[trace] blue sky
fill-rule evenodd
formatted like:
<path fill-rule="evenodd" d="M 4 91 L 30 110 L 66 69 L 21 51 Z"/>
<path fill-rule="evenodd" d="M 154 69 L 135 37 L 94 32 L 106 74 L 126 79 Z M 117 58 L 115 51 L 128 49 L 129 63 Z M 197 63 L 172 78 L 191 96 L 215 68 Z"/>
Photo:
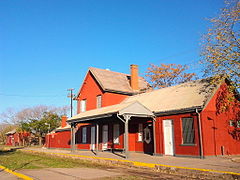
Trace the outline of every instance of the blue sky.
<path fill-rule="evenodd" d="M 67 95 L 67 88 L 75 88 L 75 93 L 79 88 L 89 66 L 97 67 L 125 73 L 129 73 L 129 64 L 139 64 L 141 76 L 143 75 L 149 63 L 159 64 L 166 63 L 188 64 L 192 66 L 191 71 L 199 73 L 200 69 L 197 63 L 199 56 L 201 34 L 205 33 L 209 24 L 206 19 L 216 16 L 224 5 L 223 0 L 132 0 L 72 0 L 68 1 L 58 0 L 5 0 L 0 2 L 0 113 L 4 111 L 9 107 L 19 109 L 40 104 L 61 106 L 70 104 Z"/>

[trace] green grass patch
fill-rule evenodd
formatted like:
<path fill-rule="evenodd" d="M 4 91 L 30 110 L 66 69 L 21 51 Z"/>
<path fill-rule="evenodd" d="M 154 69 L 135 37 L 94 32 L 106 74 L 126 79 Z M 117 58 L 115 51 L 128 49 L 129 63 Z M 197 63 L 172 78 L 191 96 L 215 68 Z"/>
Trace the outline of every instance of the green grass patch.
<path fill-rule="evenodd" d="M 101 164 L 92 162 L 87 160 L 83 160 L 66 158 L 59 157 L 48 155 L 42 153 L 38 153 L 36 154 L 19 151 L 13 149 L 11 150 L 0 150 L 0 165 L 4 166 L 12 170 L 27 169 L 51 168 L 67 168 L 80 167 L 95 168 L 99 168 L 106 167 L 106 164 L 105 166 Z"/>

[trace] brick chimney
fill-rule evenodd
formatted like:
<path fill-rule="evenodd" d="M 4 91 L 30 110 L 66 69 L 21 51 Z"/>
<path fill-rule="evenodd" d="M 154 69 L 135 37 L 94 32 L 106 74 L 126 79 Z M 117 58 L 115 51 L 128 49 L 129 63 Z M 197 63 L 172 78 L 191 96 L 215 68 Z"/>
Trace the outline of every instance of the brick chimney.
<path fill-rule="evenodd" d="M 139 88 L 138 78 L 139 80 L 138 75 L 138 65 L 136 65 L 132 64 L 131 66 L 130 64 L 131 76 L 130 80 L 130 84 L 131 88 L 135 91 L 140 89 Z"/>
<path fill-rule="evenodd" d="M 61 127 L 65 127 L 67 125 L 66 120 L 67 122 L 67 116 L 63 115 L 62 118 Z"/>

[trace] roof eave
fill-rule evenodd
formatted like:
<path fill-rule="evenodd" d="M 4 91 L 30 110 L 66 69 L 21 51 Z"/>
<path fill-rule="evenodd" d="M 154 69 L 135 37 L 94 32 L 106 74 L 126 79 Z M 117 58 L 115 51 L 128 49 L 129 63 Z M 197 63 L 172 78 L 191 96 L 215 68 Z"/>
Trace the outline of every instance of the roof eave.
<path fill-rule="evenodd" d="M 201 112 L 203 108 L 202 106 L 195 106 L 193 107 L 180 109 L 176 110 L 162 111 L 154 112 L 155 116 L 159 116 L 172 115 L 187 113 L 191 113 L 196 112 L 196 108 L 198 111 L 199 112 Z"/>
<path fill-rule="evenodd" d="M 89 121 L 95 119 L 99 119 L 107 117 L 110 117 L 114 114 L 118 112 L 110 112 L 112 113 L 108 113 L 99 115 L 91 116 L 81 118 L 71 119 L 66 121 L 71 124 L 71 123 L 75 123 L 80 122 Z"/>

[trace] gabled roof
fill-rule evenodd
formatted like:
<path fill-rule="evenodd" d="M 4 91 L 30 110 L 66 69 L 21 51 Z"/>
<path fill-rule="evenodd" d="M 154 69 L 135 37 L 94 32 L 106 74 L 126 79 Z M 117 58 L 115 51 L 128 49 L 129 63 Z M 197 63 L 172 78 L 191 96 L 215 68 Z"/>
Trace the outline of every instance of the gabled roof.
<path fill-rule="evenodd" d="M 147 113 L 151 112 L 155 114 L 170 114 L 173 112 L 181 113 L 182 112 L 192 111 L 196 109 L 202 110 L 206 104 L 211 98 L 215 92 L 217 90 L 218 86 L 210 84 L 209 80 L 204 79 L 200 80 L 192 81 L 174 86 L 173 86 L 136 95 L 127 97 L 124 101 L 119 104 L 105 107 L 84 112 L 81 113 L 67 120 L 70 121 L 83 120 L 90 119 L 94 119 L 106 117 L 117 113 L 121 115 L 122 109 L 126 114 L 126 112 L 134 114 L 137 108 L 134 108 L 137 105 L 145 108 L 139 110 L 138 108 L 139 114 L 141 110 L 143 113 Z"/>
<path fill-rule="evenodd" d="M 71 127 L 68 123 L 65 127 L 61 127 L 61 126 L 55 129 L 54 132 L 66 131 L 71 129 Z"/>
<path fill-rule="evenodd" d="M 128 74 L 121 73 L 108 70 L 91 67 L 90 67 L 88 72 L 90 72 L 104 91 L 110 92 L 114 92 L 124 94 L 132 94 L 143 91 L 149 88 L 148 84 L 144 79 L 143 77 L 139 77 L 139 86 L 140 90 L 138 91 L 133 91 L 133 90 L 130 85 L 130 75 Z M 79 92 L 80 94 L 81 89 L 81 87 Z"/>
<path fill-rule="evenodd" d="M 185 83 L 184 83 L 174 86 L 164 88 L 157 90 L 128 97 L 122 102 L 124 103 L 128 103 L 136 101 L 140 102 L 142 104 L 149 109 L 155 113 L 167 112 L 194 108 L 203 108 L 205 104 L 213 93 L 213 90 L 216 89 L 216 85 L 211 85 L 209 81 L 210 80 L 204 79 L 200 80 L 192 81 Z"/>
<path fill-rule="evenodd" d="M 16 133 L 16 129 L 10 131 L 6 133 L 4 134 L 6 135 L 11 135 Z"/>
<path fill-rule="evenodd" d="M 83 112 L 80 113 L 73 117 L 68 119 L 68 122 L 71 122 L 85 120 L 89 120 L 107 117 L 111 117 L 113 114 L 126 115 L 131 114 L 140 117 L 149 117 L 153 116 L 153 113 L 148 109 L 138 102 L 136 101 L 128 103 L 122 103 L 115 105 L 104 107 L 87 111 Z"/>

